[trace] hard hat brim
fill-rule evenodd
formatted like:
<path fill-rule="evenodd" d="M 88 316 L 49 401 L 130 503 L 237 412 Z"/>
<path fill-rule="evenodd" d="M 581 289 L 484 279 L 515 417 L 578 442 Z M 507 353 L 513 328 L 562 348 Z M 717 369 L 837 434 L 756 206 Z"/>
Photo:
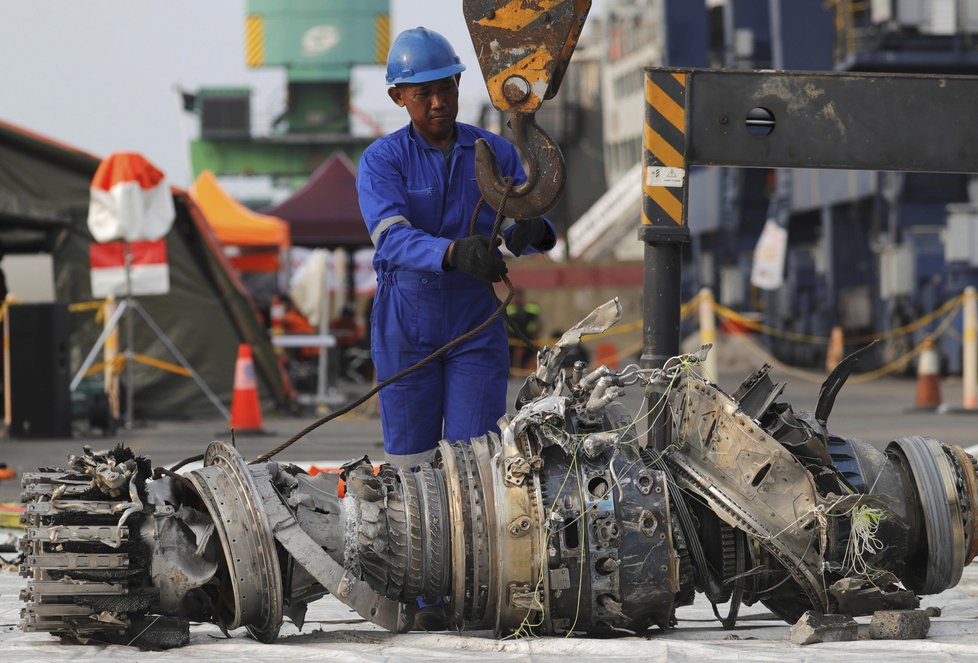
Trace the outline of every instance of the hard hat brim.
<path fill-rule="evenodd" d="M 432 70 L 420 72 L 409 76 L 401 76 L 387 80 L 388 85 L 396 85 L 404 83 L 424 83 L 450 77 L 460 73 L 467 68 L 462 64 L 458 63 Z"/>

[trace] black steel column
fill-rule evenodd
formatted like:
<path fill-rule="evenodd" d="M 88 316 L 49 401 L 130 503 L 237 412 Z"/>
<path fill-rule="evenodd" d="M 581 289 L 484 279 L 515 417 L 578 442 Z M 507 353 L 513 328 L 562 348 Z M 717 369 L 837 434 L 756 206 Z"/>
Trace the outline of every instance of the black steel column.
<path fill-rule="evenodd" d="M 680 336 L 681 282 L 681 244 L 673 242 L 659 242 L 648 231 L 643 238 L 646 242 L 644 257 L 645 262 L 643 302 L 644 320 L 644 337 L 642 361 L 646 366 L 661 368 L 667 359 L 679 353 Z"/>
<path fill-rule="evenodd" d="M 686 153 L 687 116 L 686 112 L 687 74 L 681 71 L 646 70 L 645 83 L 646 107 L 645 118 L 643 172 L 643 211 L 639 239 L 645 242 L 645 258 L 643 304 L 644 317 L 642 362 L 645 367 L 661 368 L 669 357 L 679 354 L 680 332 L 682 246 L 689 241 L 685 210 L 687 198 L 688 180 Z M 647 403 L 654 426 L 650 430 L 648 442 L 649 447 L 661 450 L 669 445 L 671 427 L 664 397 L 668 384 L 663 383 L 651 387 Z"/>

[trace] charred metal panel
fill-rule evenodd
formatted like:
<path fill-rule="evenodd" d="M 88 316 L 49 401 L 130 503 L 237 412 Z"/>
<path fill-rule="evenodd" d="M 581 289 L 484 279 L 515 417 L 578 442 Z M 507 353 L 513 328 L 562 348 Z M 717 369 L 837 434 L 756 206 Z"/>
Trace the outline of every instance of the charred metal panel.
<path fill-rule="evenodd" d="M 978 78 L 936 75 L 780 72 L 774 71 L 722 71 L 693 70 L 680 72 L 689 75 L 687 110 L 690 116 L 687 152 L 689 164 L 741 167 L 786 168 L 836 168 L 869 170 L 962 173 L 978 172 L 978 128 L 972 120 L 978 100 Z"/>

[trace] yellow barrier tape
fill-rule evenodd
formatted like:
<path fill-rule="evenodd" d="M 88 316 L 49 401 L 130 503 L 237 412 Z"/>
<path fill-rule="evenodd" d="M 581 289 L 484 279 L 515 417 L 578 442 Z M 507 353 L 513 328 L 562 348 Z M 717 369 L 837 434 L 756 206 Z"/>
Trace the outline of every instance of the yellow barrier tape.
<path fill-rule="evenodd" d="M 70 304 L 68 307 L 69 312 L 74 313 L 85 312 L 99 309 L 104 305 L 104 301 L 100 300 L 95 301 L 89 301 Z"/>
<path fill-rule="evenodd" d="M 104 320 L 106 309 L 109 299 L 102 300 L 95 300 L 71 304 L 67 307 L 70 313 L 78 313 L 92 311 L 96 311 L 95 320 L 96 323 L 102 323 Z"/>
<path fill-rule="evenodd" d="M 882 377 L 902 369 L 923 350 L 926 344 L 935 340 L 944 334 L 953 320 L 956 307 L 944 312 L 946 316 L 934 332 L 905 354 L 882 367 L 873 371 L 851 375 L 847 380 L 847 384 L 862 384 Z M 822 383 L 828 375 L 795 368 L 780 361 L 761 347 L 744 335 L 733 335 L 735 339 L 748 349 L 776 368 L 793 377 L 815 383 Z"/>
<path fill-rule="evenodd" d="M 137 362 L 156 368 L 179 375 L 187 377 L 191 376 L 191 372 L 187 369 L 179 365 L 169 362 L 140 354 L 134 354 L 133 359 Z M 89 377 L 98 373 L 104 370 L 106 366 L 106 362 L 99 362 L 88 369 L 85 374 L 85 377 Z M 126 355 L 119 355 L 113 363 L 113 370 L 118 374 L 126 364 Z"/>
<path fill-rule="evenodd" d="M 705 294 L 701 291 L 687 302 L 681 306 L 680 313 L 681 318 L 685 318 L 688 317 L 698 310 L 699 305 Z"/>
<path fill-rule="evenodd" d="M 124 355 L 118 355 L 113 362 L 112 370 L 114 374 L 120 374 L 126 362 L 126 359 Z M 84 377 L 89 377 L 103 371 L 106 367 L 106 362 L 98 362 L 90 367 L 86 372 Z"/>
<path fill-rule="evenodd" d="M 895 329 L 882 332 L 851 337 L 845 339 L 846 343 L 857 344 L 863 344 L 875 340 L 886 340 L 908 334 L 919 329 L 940 317 L 949 310 L 959 305 L 963 300 L 963 295 L 959 295 L 949 300 L 933 311 L 912 322 Z M 767 335 L 803 343 L 827 345 L 831 339 L 827 337 L 819 337 L 780 330 L 748 318 L 722 305 L 714 303 L 713 308 L 717 315 L 734 321 L 744 326 Z"/>
<path fill-rule="evenodd" d="M 191 376 L 191 371 L 179 365 L 170 362 L 139 354 L 134 354 L 133 358 L 138 362 L 162 370 L 187 377 Z"/>
<path fill-rule="evenodd" d="M 941 307 L 930 313 L 923 316 L 917 320 L 895 329 L 877 334 L 869 334 L 846 339 L 846 342 L 858 344 L 865 343 L 874 340 L 886 340 L 910 333 L 922 327 L 936 319 L 948 311 L 958 306 L 963 302 L 964 296 L 959 295 L 944 303 Z"/>
<path fill-rule="evenodd" d="M 829 338 L 784 331 L 754 320 L 716 302 L 710 297 L 710 305 L 716 315 L 735 322 L 742 326 L 767 335 L 797 342 L 821 345 L 826 345 L 830 342 Z M 952 298 L 933 311 L 916 320 L 895 329 L 882 332 L 851 337 L 844 339 L 847 344 L 861 345 L 876 340 L 886 340 L 906 335 L 918 330 L 937 319 L 960 306 L 965 298 L 963 294 Z M 641 330 L 643 326 L 643 320 L 638 320 L 612 328 L 605 332 L 582 338 L 582 342 L 590 342 L 613 336 Z M 680 314 L 683 319 L 696 313 L 704 295 L 701 291 L 681 306 Z M 790 372 L 787 365 L 781 364 L 764 350 L 741 335 L 733 334 L 748 346 L 753 344 L 766 360 L 786 372 Z M 935 338 L 945 333 L 958 333 L 952 328 L 948 328 L 950 320 L 944 322 L 940 334 L 935 333 L 930 336 Z M 536 339 L 537 345 L 554 345 L 560 338 Z M 521 339 L 509 338 L 509 346 L 521 347 L 525 345 Z M 918 348 L 896 362 L 907 361 L 918 353 Z M 533 371 L 523 373 L 521 369 L 512 369 L 511 375 L 527 375 Z M 815 374 L 795 368 L 809 378 Z M 892 372 L 901 368 L 902 364 L 891 368 L 886 372 Z M 630 354 L 622 351 L 618 356 Z M 849 380 L 856 380 L 855 376 Z"/>
<path fill-rule="evenodd" d="M 713 308 L 716 314 L 721 317 L 732 320 L 743 326 L 768 335 L 804 343 L 828 345 L 829 340 L 827 337 L 818 337 L 809 335 L 783 331 L 769 326 L 763 323 L 747 318 L 733 310 L 714 302 Z"/>
<path fill-rule="evenodd" d="M 946 332 L 948 336 L 949 336 L 957 342 L 959 343 L 963 343 L 964 339 L 961 333 L 959 333 L 954 327 L 949 327 Z"/>
<path fill-rule="evenodd" d="M 74 313 L 100 309 L 104 305 L 104 301 L 100 300 L 98 301 L 91 301 L 74 303 L 68 306 L 68 311 Z M 0 319 L 4 319 L 10 303 L 19 304 L 19 301 L 12 297 L 11 296 L 10 301 L 4 301 L 0 307 Z"/>

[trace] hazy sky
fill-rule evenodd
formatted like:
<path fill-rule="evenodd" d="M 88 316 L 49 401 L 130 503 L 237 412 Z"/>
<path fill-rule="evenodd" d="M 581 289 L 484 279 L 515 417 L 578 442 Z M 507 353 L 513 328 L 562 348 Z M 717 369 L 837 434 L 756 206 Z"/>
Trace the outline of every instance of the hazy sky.
<path fill-rule="evenodd" d="M 196 134 L 196 118 L 183 112 L 177 87 L 192 91 L 202 86 L 248 86 L 253 89 L 252 114 L 265 123 L 283 107 L 285 75 L 279 70 L 251 70 L 243 66 L 245 0 L 1 0 L 0 15 L 0 120 L 16 124 L 102 156 L 116 150 L 140 151 L 160 167 L 174 184 L 188 186 L 191 178 L 188 143 Z M 462 119 L 472 119 L 486 93 L 464 22 L 461 0 L 392 0 L 392 34 L 421 24 L 441 32 L 452 41 L 468 69 L 462 80 Z M 382 68 L 359 70 L 354 77 L 354 103 L 389 125 L 403 122 L 386 96 Z M 594 12 L 604 4 L 596 0 Z"/>

